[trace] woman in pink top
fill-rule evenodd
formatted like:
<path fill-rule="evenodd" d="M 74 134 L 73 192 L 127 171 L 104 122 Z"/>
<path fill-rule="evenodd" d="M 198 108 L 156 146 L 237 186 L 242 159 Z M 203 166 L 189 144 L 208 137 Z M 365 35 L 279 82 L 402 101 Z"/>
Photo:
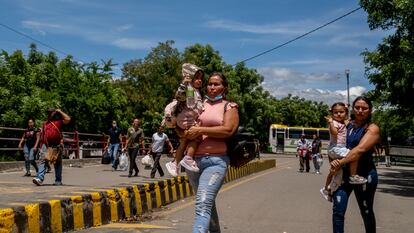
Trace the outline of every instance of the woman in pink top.
<path fill-rule="evenodd" d="M 199 172 L 193 172 L 187 171 L 188 178 L 196 193 L 195 214 L 195 222 L 193 228 L 193 232 L 220 232 L 219 222 L 215 202 L 217 194 L 221 187 L 225 177 L 229 159 L 226 153 L 227 149 L 225 139 L 234 134 L 237 129 L 239 121 L 238 108 L 238 104 L 230 102 L 226 106 L 227 101 L 225 97 L 228 91 L 228 84 L 227 80 L 223 74 L 217 72 L 210 75 L 208 81 L 207 90 L 208 94 L 204 103 L 204 110 L 199 117 L 200 125 L 191 127 L 186 133 L 188 139 L 194 139 L 202 135 L 202 140 L 196 149 L 194 158 L 199 168 Z"/>

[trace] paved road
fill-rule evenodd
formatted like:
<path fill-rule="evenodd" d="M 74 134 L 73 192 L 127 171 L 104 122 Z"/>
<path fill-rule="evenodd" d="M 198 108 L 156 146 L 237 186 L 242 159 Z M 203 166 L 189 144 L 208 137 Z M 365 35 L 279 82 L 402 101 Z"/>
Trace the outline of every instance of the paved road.
<path fill-rule="evenodd" d="M 128 171 L 112 171 L 110 165 L 97 165 L 82 167 L 63 167 L 63 186 L 53 186 L 54 180 L 54 170 L 50 173 L 46 174 L 45 180 L 43 186 L 35 186 L 32 182 L 35 174 L 32 173 L 32 177 L 23 177 L 24 171 L 14 172 L 0 173 L 0 208 L 5 208 L 18 205 L 21 205 L 76 195 L 86 192 L 105 190 L 129 184 L 146 183 L 153 181 L 150 177 L 150 170 L 144 168 L 139 161 L 143 156 L 139 156 L 137 160 L 140 171 L 139 177 L 135 177 L 127 178 Z M 168 173 L 164 167 L 164 164 L 171 159 L 163 155 L 161 161 L 166 177 Z M 159 175 L 157 171 L 155 179 L 159 179 Z"/>
<path fill-rule="evenodd" d="M 222 232 L 235 233 L 245 232 L 276 233 L 319 233 L 331 232 L 331 204 L 321 197 L 319 190 L 324 182 L 327 169 L 326 163 L 322 168 L 323 176 L 312 173 L 299 173 L 297 159 L 291 156 L 279 156 L 277 160 L 277 168 L 262 172 L 225 185 L 218 197 L 218 209 L 221 222 Z M 413 232 L 414 227 L 413 215 L 414 211 L 414 167 L 395 166 L 389 169 L 380 164 L 378 168 L 380 178 L 380 182 L 375 199 L 375 209 L 377 220 L 377 233 Z M 152 213 L 151 219 L 140 223 L 119 223 L 106 225 L 98 228 L 87 229 L 79 232 L 85 233 L 140 232 L 166 232 L 170 233 L 181 232 L 192 232 L 194 205 L 193 198 L 189 198 L 169 206 L 164 210 Z M 352 195 L 346 217 L 346 232 L 359 233 L 364 232 L 362 222 L 354 195 Z"/>

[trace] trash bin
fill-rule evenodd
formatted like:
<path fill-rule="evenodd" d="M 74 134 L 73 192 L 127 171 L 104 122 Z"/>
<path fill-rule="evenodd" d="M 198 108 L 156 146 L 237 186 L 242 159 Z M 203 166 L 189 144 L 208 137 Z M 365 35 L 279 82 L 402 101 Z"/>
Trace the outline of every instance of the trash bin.
<path fill-rule="evenodd" d="M 272 146 L 268 146 L 266 152 L 271 153 L 272 153 Z"/>

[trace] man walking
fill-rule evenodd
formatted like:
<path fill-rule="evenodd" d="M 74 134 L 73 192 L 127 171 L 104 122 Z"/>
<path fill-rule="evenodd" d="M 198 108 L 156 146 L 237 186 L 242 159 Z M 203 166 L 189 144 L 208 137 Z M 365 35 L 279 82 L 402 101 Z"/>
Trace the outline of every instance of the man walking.
<path fill-rule="evenodd" d="M 158 128 L 157 132 L 152 135 L 151 153 L 154 161 L 154 164 L 151 173 L 151 178 L 154 178 L 155 176 L 157 169 L 161 177 L 164 177 L 164 173 L 162 168 L 160 164 L 160 159 L 163 151 L 164 145 L 166 142 L 168 144 L 171 154 L 173 151 L 173 147 L 168 137 L 164 132 L 163 124 Z"/>
<path fill-rule="evenodd" d="M 121 130 L 117 125 L 117 123 L 114 119 L 112 122 L 112 126 L 109 130 L 109 136 L 108 140 L 107 145 L 104 150 L 106 151 L 109 147 L 109 151 L 108 151 L 110 158 L 111 156 L 111 161 L 113 170 L 116 170 L 118 166 L 118 161 L 117 156 L 121 141 Z"/>
<path fill-rule="evenodd" d="M 133 171 L 135 171 L 134 176 L 138 176 L 139 169 L 136 163 L 136 159 L 139 149 L 139 144 L 140 146 L 141 144 L 143 152 L 145 150 L 144 137 L 144 131 L 139 127 L 140 125 L 140 120 L 136 118 L 134 118 L 132 126 L 128 129 L 127 133 L 125 146 L 123 149 L 124 152 L 127 148 L 128 149 L 129 161 L 130 162 L 129 169 L 129 173 L 128 177 L 132 176 Z"/>

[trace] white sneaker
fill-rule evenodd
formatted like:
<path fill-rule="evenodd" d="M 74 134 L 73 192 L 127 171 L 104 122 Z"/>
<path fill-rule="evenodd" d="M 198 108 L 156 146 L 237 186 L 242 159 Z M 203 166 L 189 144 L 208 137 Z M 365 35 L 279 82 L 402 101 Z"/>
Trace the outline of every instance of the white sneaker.
<path fill-rule="evenodd" d="M 331 202 L 331 199 L 329 195 L 329 191 L 324 188 L 326 187 L 324 187 L 320 189 L 320 192 L 322 195 L 326 200 Z"/>
<path fill-rule="evenodd" d="M 175 162 L 167 162 L 165 166 L 166 166 L 167 170 L 170 174 L 170 175 L 174 177 L 178 176 L 177 169 L 178 166 L 177 165 Z"/>
<path fill-rule="evenodd" d="M 36 186 L 41 186 L 43 183 L 43 181 L 36 177 L 37 178 L 35 178 L 32 180 L 34 184 L 38 185 Z"/>
<path fill-rule="evenodd" d="M 193 172 L 199 172 L 199 168 L 198 168 L 197 164 L 193 158 L 187 155 L 180 161 L 180 165 L 184 167 L 186 169 Z"/>
<path fill-rule="evenodd" d="M 357 184 L 361 185 L 367 183 L 367 179 L 365 179 L 365 178 L 358 175 L 352 175 L 354 176 L 350 176 L 349 179 L 349 183 L 352 184 Z"/>

